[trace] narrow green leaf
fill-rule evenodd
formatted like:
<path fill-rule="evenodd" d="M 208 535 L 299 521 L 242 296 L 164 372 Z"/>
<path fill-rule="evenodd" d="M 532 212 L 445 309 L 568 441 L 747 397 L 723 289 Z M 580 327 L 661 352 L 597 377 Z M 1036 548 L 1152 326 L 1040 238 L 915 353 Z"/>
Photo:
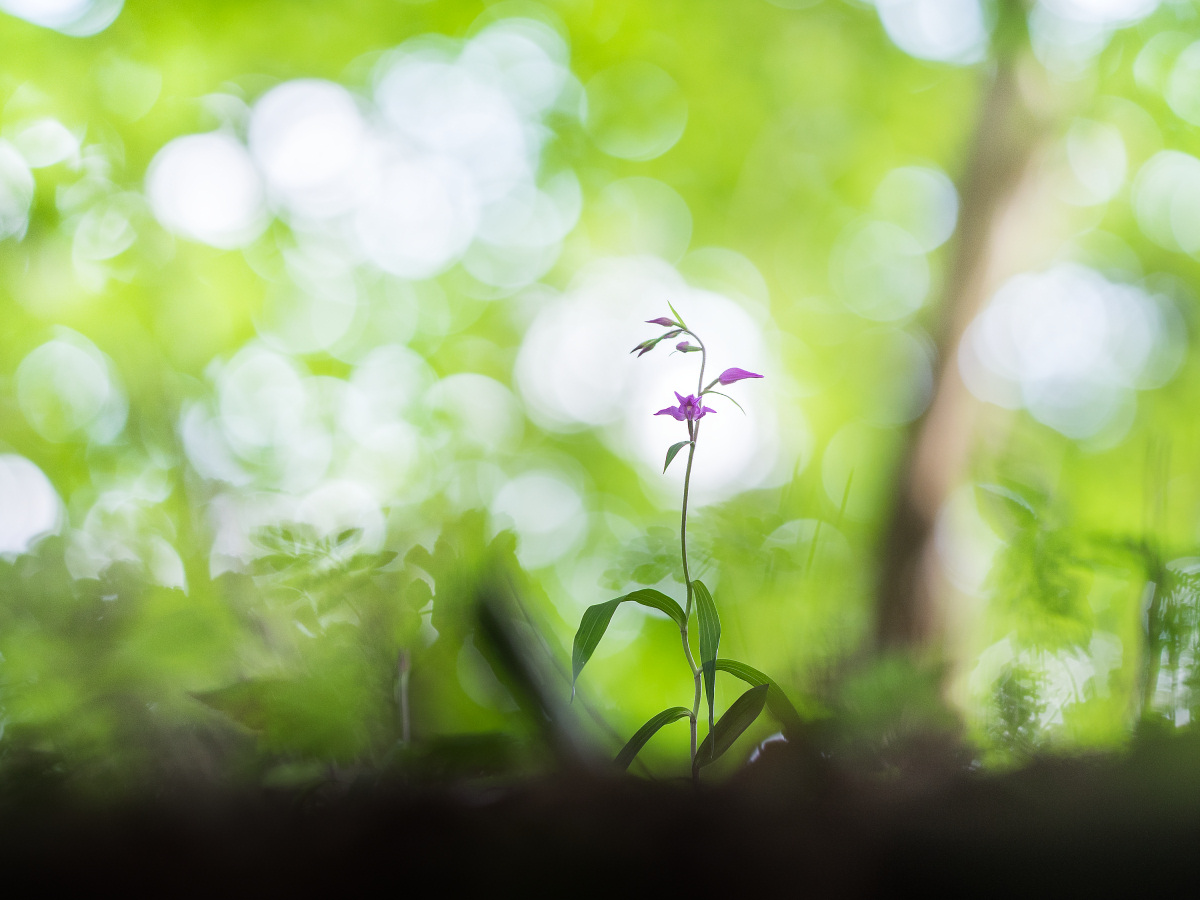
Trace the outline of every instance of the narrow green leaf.
<path fill-rule="evenodd" d="M 744 663 L 728 659 L 718 659 L 714 667 L 719 671 L 724 671 L 742 680 L 752 686 L 768 685 L 766 704 L 769 710 L 782 725 L 785 734 L 790 735 L 799 731 L 803 722 L 797 710 L 777 683 L 762 672 Z"/>
<path fill-rule="evenodd" d="M 730 396 L 724 393 L 710 389 L 703 391 L 704 394 L 715 394 L 731 401 L 745 416 L 746 413 L 739 403 Z"/>
<path fill-rule="evenodd" d="M 705 691 L 709 709 L 710 733 L 714 726 L 715 683 L 716 663 L 721 631 L 720 621 L 716 606 L 710 593 L 705 585 L 699 580 L 691 582 L 696 600 L 699 629 L 699 646 Z"/>
<path fill-rule="evenodd" d="M 765 705 L 770 685 L 763 684 L 749 689 L 734 702 L 706 737 L 698 749 L 693 764 L 694 772 L 713 762 L 725 753 L 742 733 L 756 720 Z"/>
<path fill-rule="evenodd" d="M 687 327 L 683 319 L 668 300 L 667 304 L 675 318 L 676 322 L 678 322 L 686 331 Z"/>
<path fill-rule="evenodd" d="M 686 620 L 684 612 L 677 602 L 663 593 L 654 589 L 644 588 L 603 603 L 591 606 L 584 613 L 574 639 L 572 659 L 572 696 L 580 673 L 594 652 L 605 632 L 617 607 L 624 602 L 632 602 L 664 612 L 682 628 Z"/>
<path fill-rule="evenodd" d="M 580 625 L 574 638 L 572 658 L 572 698 L 574 695 L 575 685 L 580 673 L 602 638 L 621 599 L 617 598 L 588 608 L 583 614 Z"/>
<path fill-rule="evenodd" d="M 687 446 L 692 443 L 690 440 L 685 440 L 672 445 L 667 452 L 663 472 L 665 472 L 673 460 L 683 447 Z"/>
<path fill-rule="evenodd" d="M 621 770 L 625 770 L 651 737 L 663 726 L 683 718 L 690 717 L 690 710 L 683 707 L 673 707 L 657 714 L 642 726 L 622 749 L 615 759 L 615 765 Z"/>
<path fill-rule="evenodd" d="M 685 615 L 683 610 L 675 600 L 660 591 L 650 588 L 644 588 L 632 592 L 618 599 L 618 602 L 634 602 L 646 607 L 656 609 L 665 613 L 682 628 L 685 623 Z"/>

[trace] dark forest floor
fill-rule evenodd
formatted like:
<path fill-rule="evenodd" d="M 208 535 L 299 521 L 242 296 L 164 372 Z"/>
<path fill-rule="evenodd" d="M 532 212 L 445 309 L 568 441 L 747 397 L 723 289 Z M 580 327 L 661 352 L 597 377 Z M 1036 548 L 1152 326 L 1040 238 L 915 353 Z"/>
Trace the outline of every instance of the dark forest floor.
<path fill-rule="evenodd" d="M 648 891 L 714 896 L 779 890 L 791 896 L 889 896 L 917 892 L 955 896 L 1141 896 L 1153 891 L 1179 892 L 1200 885 L 1200 737 L 1142 737 L 1123 755 L 1040 759 L 1019 770 L 990 775 L 928 766 L 906 775 L 863 776 L 781 745 L 719 788 L 563 773 L 505 785 L 462 784 L 420 788 L 398 784 L 325 792 L 174 790 L 99 807 L 29 793 L 0 805 L 0 869 L 8 883 L 94 891 L 105 887 L 163 896 L 228 894 L 313 895 L 366 890 L 453 896 L 478 888 L 497 895 L 636 896 Z"/>

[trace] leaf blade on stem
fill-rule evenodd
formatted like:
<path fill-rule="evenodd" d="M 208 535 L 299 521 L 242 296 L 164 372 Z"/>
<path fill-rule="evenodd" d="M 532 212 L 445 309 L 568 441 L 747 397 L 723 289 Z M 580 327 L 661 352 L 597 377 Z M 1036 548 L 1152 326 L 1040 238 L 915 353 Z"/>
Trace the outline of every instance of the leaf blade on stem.
<path fill-rule="evenodd" d="M 649 720 L 639 729 L 622 749 L 614 760 L 616 767 L 622 771 L 628 768 L 631 762 L 654 734 L 664 726 L 680 719 L 691 716 L 691 711 L 684 707 L 673 707 L 657 714 Z"/>
<path fill-rule="evenodd" d="M 685 440 L 672 445 L 667 452 L 663 470 L 664 474 L 673 460 L 684 447 L 694 443 L 690 440 Z"/>
<path fill-rule="evenodd" d="M 677 602 L 662 592 L 649 588 L 644 588 L 588 608 L 584 613 L 574 639 L 572 653 L 572 696 L 574 696 L 575 685 L 582 670 L 594 652 L 605 633 L 613 615 L 620 603 L 631 602 L 664 612 L 681 628 L 687 623 L 684 612 Z"/>
<path fill-rule="evenodd" d="M 712 763 L 725 753 L 749 726 L 757 719 L 765 705 L 770 685 L 763 684 L 749 689 L 736 700 L 725 713 L 706 737 L 697 752 L 693 764 L 693 774 L 698 773 L 699 769 Z"/>
<path fill-rule="evenodd" d="M 793 736 L 803 727 L 803 721 L 795 707 L 777 683 L 759 670 L 739 661 L 728 659 L 718 659 L 714 667 L 719 671 L 725 671 L 752 686 L 767 685 L 766 707 L 780 721 L 786 736 Z"/>
<path fill-rule="evenodd" d="M 715 726 L 715 686 L 716 664 L 721 632 L 719 615 L 714 601 L 707 587 L 700 580 L 693 580 L 692 585 L 696 603 L 699 632 L 699 645 L 705 692 L 709 709 L 710 733 Z"/>

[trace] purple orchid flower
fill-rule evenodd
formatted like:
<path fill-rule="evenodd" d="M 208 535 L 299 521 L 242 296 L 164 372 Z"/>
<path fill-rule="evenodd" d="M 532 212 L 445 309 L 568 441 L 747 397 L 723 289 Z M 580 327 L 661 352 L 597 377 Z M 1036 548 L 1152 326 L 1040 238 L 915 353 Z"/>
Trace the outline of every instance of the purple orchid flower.
<path fill-rule="evenodd" d="M 723 385 L 729 385 L 741 380 L 753 378 L 763 378 L 764 376 L 738 368 L 730 368 L 723 371 L 717 380 Z"/>
<path fill-rule="evenodd" d="M 675 393 L 680 405 L 675 407 L 669 407 L 658 411 L 653 415 L 670 415 L 678 421 L 696 421 L 707 413 L 716 413 L 713 409 L 702 406 L 702 401 L 693 395 L 683 396 L 676 392 Z"/>

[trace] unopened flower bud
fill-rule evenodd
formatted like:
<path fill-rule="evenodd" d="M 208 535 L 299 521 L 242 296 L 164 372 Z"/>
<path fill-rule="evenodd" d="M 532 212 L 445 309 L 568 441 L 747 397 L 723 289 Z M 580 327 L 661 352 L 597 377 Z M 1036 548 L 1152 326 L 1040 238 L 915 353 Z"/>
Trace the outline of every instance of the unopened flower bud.
<path fill-rule="evenodd" d="M 666 328 L 679 327 L 679 324 L 672 319 L 664 316 L 645 321 L 649 324 L 656 324 Z"/>
<path fill-rule="evenodd" d="M 764 376 L 738 368 L 730 368 L 721 373 L 718 380 L 722 385 L 728 385 L 744 379 L 761 378 Z"/>

